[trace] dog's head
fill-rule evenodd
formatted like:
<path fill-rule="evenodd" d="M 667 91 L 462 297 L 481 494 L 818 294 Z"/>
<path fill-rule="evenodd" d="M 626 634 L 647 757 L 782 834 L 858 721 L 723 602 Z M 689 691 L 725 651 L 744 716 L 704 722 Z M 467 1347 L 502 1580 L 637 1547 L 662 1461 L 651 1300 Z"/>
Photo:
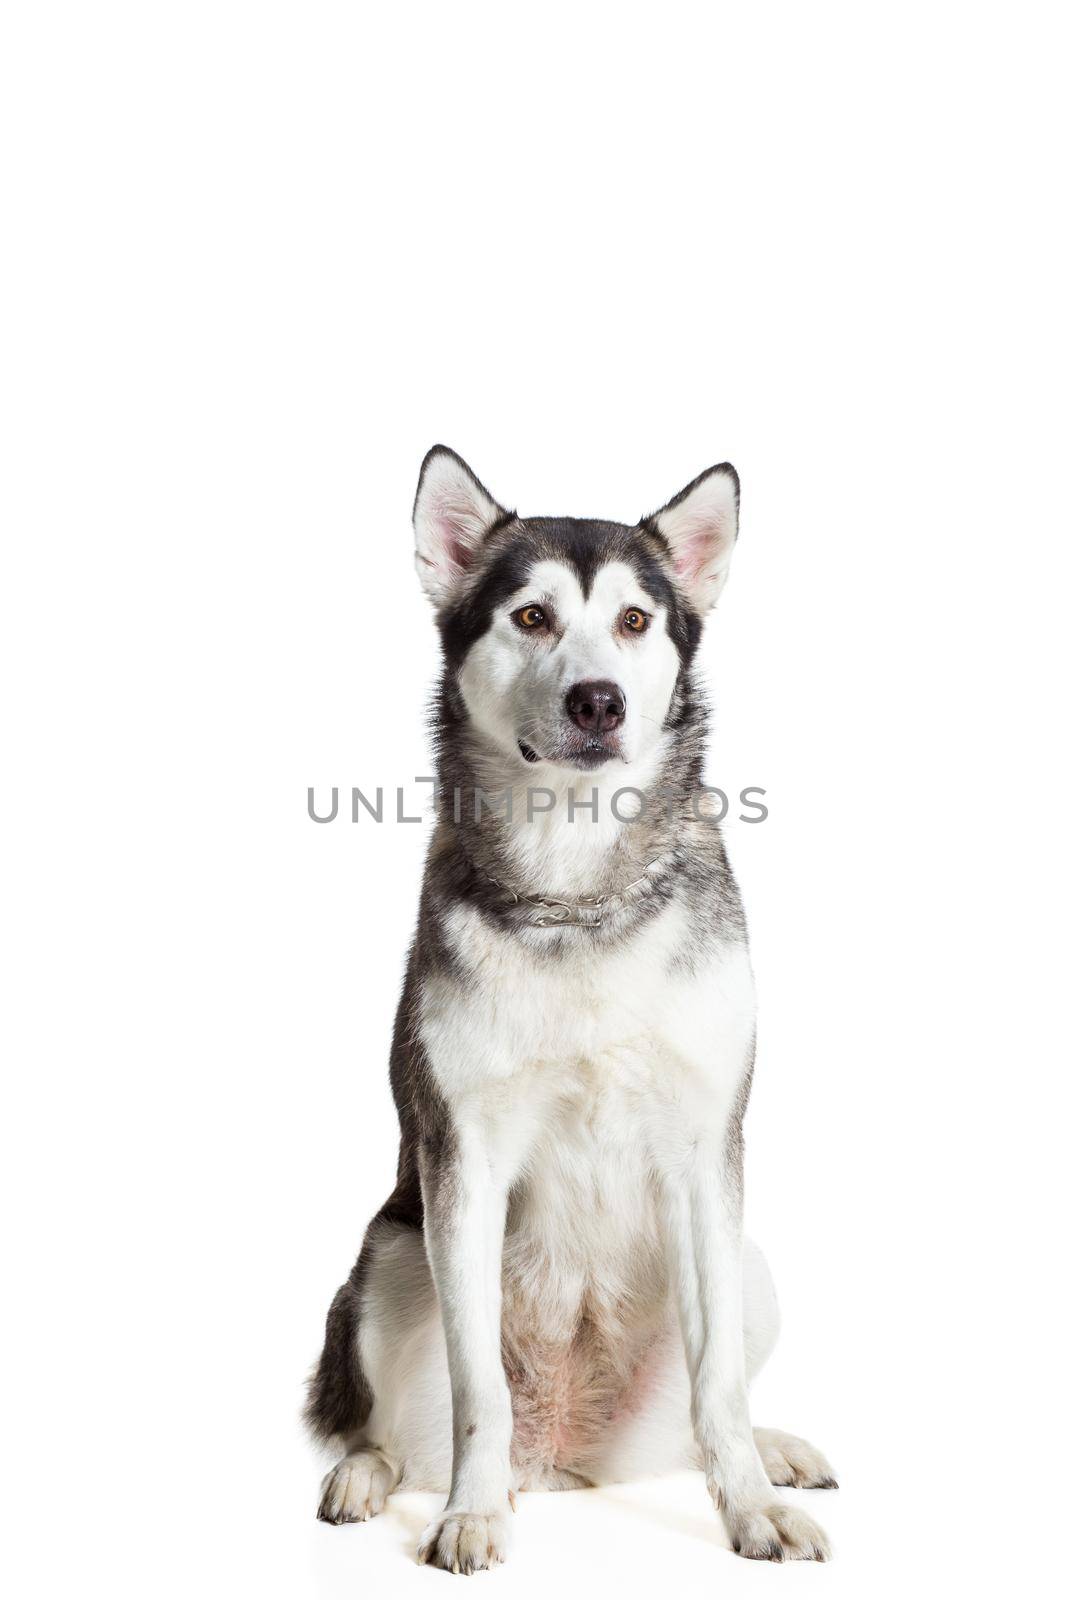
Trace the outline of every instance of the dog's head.
<path fill-rule="evenodd" d="M 586 771 L 638 761 L 661 745 L 679 678 L 692 661 L 704 615 L 715 603 L 725 581 L 737 533 L 739 479 L 725 462 L 706 471 L 659 511 L 634 526 L 591 520 L 520 517 L 503 509 L 454 451 L 438 445 L 424 459 L 415 504 L 416 564 L 424 588 L 437 608 L 447 667 L 470 723 L 501 757 Z"/>

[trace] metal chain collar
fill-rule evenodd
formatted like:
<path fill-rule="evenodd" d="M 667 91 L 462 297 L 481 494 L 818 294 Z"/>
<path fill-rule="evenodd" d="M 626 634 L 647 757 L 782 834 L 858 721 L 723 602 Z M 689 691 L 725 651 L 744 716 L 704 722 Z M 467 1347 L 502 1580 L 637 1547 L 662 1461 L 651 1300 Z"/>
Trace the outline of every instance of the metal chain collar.
<path fill-rule="evenodd" d="M 643 892 L 652 888 L 656 878 L 667 864 L 679 855 L 679 851 L 669 851 L 648 864 L 640 876 L 612 895 L 603 896 L 581 896 L 571 901 L 545 896 L 532 896 L 520 894 L 511 886 L 496 878 L 480 867 L 476 871 L 503 894 L 511 905 L 524 906 L 537 913 L 532 919 L 532 926 L 542 928 L 564 926 L 601 928 L 605 912 L 621 907 L 629 899 L 639 899 Z"/>

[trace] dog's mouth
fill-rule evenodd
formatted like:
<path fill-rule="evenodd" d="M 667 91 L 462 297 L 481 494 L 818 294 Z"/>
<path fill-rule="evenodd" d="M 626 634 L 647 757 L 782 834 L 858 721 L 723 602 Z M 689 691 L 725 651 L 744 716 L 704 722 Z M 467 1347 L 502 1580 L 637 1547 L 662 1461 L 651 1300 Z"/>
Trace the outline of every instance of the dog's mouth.
<path fill-rule="evenodd" d="M 621 752 L 618 740 L 610 735 L 594 737 L 570 746 L 550 757 L 556 764 L 584 771 L 592 771 L 621 756 Z M 535 764 L 544 759 L 525 740 L 519 739 L 518 744 L 519 752 L 526 763 Z"/>
<path fill-rule="evenodd" d="M 618 742 L 609 736 L 605 738 L 599 737 L 586 740 L 578 747 L 568 752 L 567 763 L 585 771 L 596 770 L 620 754 Z"/>

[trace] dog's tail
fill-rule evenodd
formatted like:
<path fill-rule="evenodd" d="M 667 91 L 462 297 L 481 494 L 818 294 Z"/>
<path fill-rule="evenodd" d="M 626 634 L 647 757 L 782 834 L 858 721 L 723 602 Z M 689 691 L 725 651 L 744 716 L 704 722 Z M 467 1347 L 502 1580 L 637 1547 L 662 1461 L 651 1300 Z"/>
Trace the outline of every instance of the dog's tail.
<path fill-rule="evenodd" d="M 321 1440 L 350 1435 L 363 1426 L 370 1412 L 373 1397 L 362 1367 L 358 1345 L 360 1298 L 353 1276 L 338 1290 L 328 1312 L 323 1350 L 316 1368 L 309 1381 L 307 1402 L 303 1414 L 307 1426 Z"/>

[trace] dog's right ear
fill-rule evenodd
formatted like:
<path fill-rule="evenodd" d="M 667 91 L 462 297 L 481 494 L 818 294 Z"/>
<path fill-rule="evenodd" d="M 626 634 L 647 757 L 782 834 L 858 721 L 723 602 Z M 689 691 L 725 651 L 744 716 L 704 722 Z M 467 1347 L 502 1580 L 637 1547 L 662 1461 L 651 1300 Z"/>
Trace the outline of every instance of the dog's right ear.
<path fill-rule="evenodd" d="M 438 608 L 447 603 L 455 587 L 476 558 L 485 535 L 507 514 L 454 451 L 438 444 L 427 453 L 422 465 L 413 514 L 416 548 L 416 567 L 424 590 Z"/>

